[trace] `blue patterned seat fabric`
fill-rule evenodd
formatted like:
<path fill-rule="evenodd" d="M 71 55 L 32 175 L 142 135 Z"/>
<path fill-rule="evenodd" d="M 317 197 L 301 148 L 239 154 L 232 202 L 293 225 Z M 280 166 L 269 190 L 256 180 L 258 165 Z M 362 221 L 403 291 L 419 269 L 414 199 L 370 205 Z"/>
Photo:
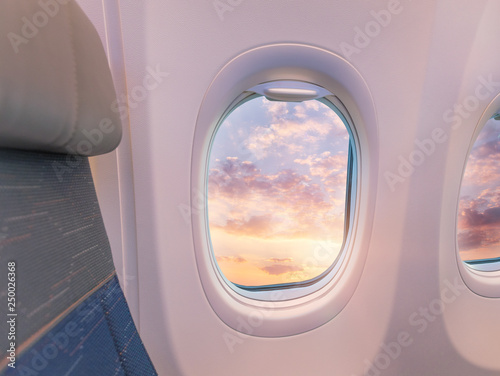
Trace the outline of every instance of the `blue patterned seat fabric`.
<path fill-rule="evenodd" d="M 114 375 L 141 376 L 157 375 L 138 334 L 116 276 L 109 245 L 101 215 L 87 157 L 0 149 L 0 275 L 6 275 L 8 262 L 16 262 L 16 351 L 15 368 L 8 367 L 9 357 L 0 358 L 0 376 L 110 376 Z M 3 282 L 0 286 L 1 313 L 7 306 L 7 284 Z M 1 335 L 0 343 L 4 355 L 10 344 L 6 335 Z M 0 333 L 7 333 L 9 328 L 4 314 L 0 324 Z"/>

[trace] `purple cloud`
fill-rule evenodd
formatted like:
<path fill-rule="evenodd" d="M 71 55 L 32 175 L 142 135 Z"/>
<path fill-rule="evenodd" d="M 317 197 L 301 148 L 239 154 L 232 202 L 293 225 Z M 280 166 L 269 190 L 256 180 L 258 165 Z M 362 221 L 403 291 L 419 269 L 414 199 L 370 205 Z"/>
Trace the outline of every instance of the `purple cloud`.
<path fill-rule="evenodd" d="M 289 265 L 276 264 L 268 266 L 262 267 L 260 269 L 268 274 L 277 276 L 291 272 L 299 271 L 303 271 L 303 268 L 299 266 L 293 265 Z"/>
<path fill-rule="evenodd" d="M 470 227 L 481 226 L 498 223 L 500 223 L 500 207 L 487 208 L 483 213 L 473 209 L 463 209 L 462 215 L 465 220 L 465 225 Z"/>

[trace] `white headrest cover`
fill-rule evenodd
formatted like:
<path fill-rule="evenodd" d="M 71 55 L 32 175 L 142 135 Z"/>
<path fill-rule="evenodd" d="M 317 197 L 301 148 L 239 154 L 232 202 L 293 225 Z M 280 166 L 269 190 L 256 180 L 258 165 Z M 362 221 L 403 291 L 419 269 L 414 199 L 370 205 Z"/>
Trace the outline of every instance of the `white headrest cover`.
<path fill-rule="evenodd" d="M 85 155 L 99 155 L 113 150 L 120 142 L 122 131 L 118 114 L 112 110 L 112 104 L 117 100 L 106 56 L 98 34 L 91 23 L 74 0 L 0 0 L 0 147 Z"/>

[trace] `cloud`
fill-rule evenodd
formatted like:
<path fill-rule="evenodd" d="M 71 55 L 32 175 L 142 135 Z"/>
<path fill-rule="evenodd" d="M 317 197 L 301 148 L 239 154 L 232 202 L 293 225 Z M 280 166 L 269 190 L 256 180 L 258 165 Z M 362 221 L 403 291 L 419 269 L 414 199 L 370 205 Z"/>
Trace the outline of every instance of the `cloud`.
<path fill-rule="evenodd" d="M 227 262 L 240 263 L 244 263 L 248 261 L 244 258 L 240 256 L 216 256 L 216 260 L 219 262 Z"/>
<path fill-rule="evenodd" d="M 304 106 L 300 105 L 296 105 L 295 107 L 294 105 L 294 116 L 299 119 L 305 119 L 307 116 L 306 109 Z"/>
<path fill-rule="evenodd" d="M 457 239 L 460 251 L 465 251 L 473 249 L 476 250 L 480 250 L 485 249 L 494 245 L 500 245 L 500 234 L 497 228 L 485 227 L 483 228 L 474 228 L 460 231 L 458 234 Z"/>
<path fill-rule="evenodd" d="M 304 119 L 310 116 L 312 111 L 318 112 L 320 109 L 320 104 L 319 102 L 314 100 L 309 100 L 311 101 L 306 101 L 301 103 L 294 106 L 294 116 L 300 119 Z"/>
<path fill-rule="evenodd" d="M 309 100 L 311 101 L 307 101 L 300 103 L 308 110 L 319 111 L 320 109 L 320 102 L 319 102 L 315 100 Z"/>
<path fill-rule="evenodd" d="M 345 182 L 345 180 L 347 169 L 347 155 L 342 153 L 332 155 L 330 151 L 326 151 L 320 154 L 310 155 L 306 158 L 302 159 L 298 158 L 294 160 L 295 163 L 309 166 L 310 172 L 312 176 L 317 176 L 324 180 L 329 177 L 330 177 L 342 174 Z"/>
<path fill-rule="evenodd" d="M 461 197 L 458 221 L 458 244 L 461 251 L 472 249 L 481 249 L 500 243 L 500 232 L 497 230 L 500 223 L 500 206 L 493 206 L 492 203 L 498 200 L 498 194 L 494 194 L 490 190 L 482 191 L 479 198 L 471 200 L 467 197 Z"/>
<path fill-rule="evenodd" d="M 492 207 L 494 208 L 489 208 L 481 212 L 471 209 L 464 209 L 461 214 L 465 221 L 464 225 L 469 227 L 482 226 L 492 224 L 500 223 L 500 207 Z"/>
<path fill-rule="evenodd" d="M 244 198 L 248 196 L 253 190 L 261 191 L 271 189 L 272 185 L 269 178 L 262 175 L 260 170 L 251 162 L 247 161 L 240 161 L 236 158 L 229 157 L 224 161 L 215 162 L 217 167 L 209 170 L 209 193 L 211 197 L 215 197 L 222 196 Z"/>
<path fill-rule="evenodd" d="M 284 169 L 272 174 L 265 174 L 251 162 L 235 160 L 231 158 L 216 164 L 218 166 L 209 171 L 209 193 L 211 199 L 226 199 L 230 198 L 239 200 L 252 197 L 260 199 L 265 199 L 271 202 L 284 204 L 288 207 L 304 208 L 306 205 L 309 210 L 323 208 L 331 208 L 331 204 L 325 201 L 325 196 L 318 184 L 311 183 L 311 178 L 292 169 Z"/>
<path fill-rule="evenodd" d="M 481 159 L 493 154 L 496 154 L 500 152 L 500 122 L 490 119 L 485 125 L 478 136 L 475 142 L 474 147 L 471 154 L 476 157 Z"/>
<path fill-rule="evenodd" d="M 263 237 L 267 237 L 271 235 L 272 231 L 272 215 L 263 215 L 259 216 L 253 216 L 246 220 L 228 219 L 226 224 L 223 228 L 227 233 L 243 235 L 252 236 Z"/>
<path fill-rule="evenodd" d="M 500 153 L 492 154 L 488 154 L 483 151 L 474 151 L 469 158 L 465 172 L 463 186 L 482 187 L 493 186 L 500 181 L 500 170 L 499 166 L 500 160 Z M 485 156 L 477 156 L 481 153 L 485 153 Z"/>
<path fill-rule="evenodd" d="M 333 129 L 332 123 L 328 121 L 309 120 L 301 121 L 283 119 L 278 122 L 272 123 L 268 126 L 257 126 L 243 144 L 258 160 L 266 158 L 271 154 L 278 152 L 286 153 L 291 155 L 301 153 L 320 141 L 324 140 Z"/>
<path fill-rule="evenodd" d="M 267 99 L 263 98 L 262 97 L 262 102 L 267 112 L 271 117 L 273 121 L 277 121 L 283 118 L 289 113 L 287 104 L 286 102 L 272 101 L 268 101 Z"/>
<path fill-rule="evenodd" d="M 268 121 L 265 125 L 253 126 L 247 137 L 243 142 L 243 147 L 252 153 L 259 160 L 266 158 L 270 155 L 278 153 L 287 153 L 291 155 L 310 152 L 311 147 L 327 140 L 338 142 L 347 140 L 350 136 L 343 122 L 334 111 L 317 101 L 308 101 L 298 104 L 288 104 L 284 102 L 274 102 L 262 99 L 262 108 L 267 115 Z"/>
<path fill-rule="evenodd" d="M 347 157 L 349 135 L 341 119 L 327 106 L 317 101 L 307 101 L 300 104 L 268 101 L 264 99 L 247 102 L 251 112 L 243 121 L 236 117 L 241 126 L 221 127 L 219 133 L 221 144 L 214 143 L 208 179 L 208 210 L 211 229 L 216 229 L 231 235 L 268 239 L 332 239 L 336 242 L 341 242 L 344 230 L 345 188 L 347 176 Z"/>
<path fill-rule="evenodd" d="M 276 276 L 292 272 L 303 271 L 303 267 L 295 265 L 291 265 L 273 264 L 273 265 L 261 267 L 260 269 L 268 274 Z"/>
<path fill-rule="evenodd" d="M 489 206 L 489 207 L 500 206 L 500 189 L 497 188 L 500 186 L 500 184 L 496 184 L 492 187 L 489 187 L 481 191 L 478 196 L 479 199 L 483 199 L 487 201 Z"/>
<path fill-rule="evenodd" d="M 482 245 L 483 241 L 486 237 L 485 233 L 482 231 L 472 231 L 468 231 L 460 232 L 458 235 L 457 240 L 459 245 L 459 249 L 462 251 L 477 248 Z"/>
<path fill-rule="evenodd" d="M 269 238 L 275 237 L 286 238 L 311 237 L 324 238 L 326 234 L 335 237 L 341 236 L 343 232 L 344 210 L 344 200 L 338 200 L 327 192 L 320 184 L 314 183 L 309 175 L 300 173 L 292 169 L 283 169 L 275 173 L 265 174 L 251 162 L 231 158 L 216 163 L 209 173 L 209 210 L 211 227 L 216 227 L 232 234 Z M 345 179 L 337 190 L 345 193 Z"/>
<path fill-rule="evenodd" d="M 499 141 L 498 139 L 494 139 L 476 147 L 474 149 L 471 153 L 471 156 L 476 159 L 484 159 L 488 158 L 492 156 L 496 157 L 497 154 L 500 153 L 499 145 Z"/>
<path fill-rule="evenodd" d="M 500 121 L 490 120 L 483 129 L 475 142 L 467 163 L 463 185 L 471 187 L 481 187 L 485 188 L 499 185 L 500 181 Z"/>
<path fill-rule="evenodd" d="M 483 197 L 475 200 L 466 200 L 462 198 L 460 204 L 460 211 L 458 221 L 458 234 L 457 238 L 460 251 L 464 251 L 473 249 L 478 250 L 483 250 L 496 244 L 500 244 L 500 232 L 497 230 L 500 223 L 500 206 L 491 207 L 491 202 L 484 198 L 490 195 L 483 195 Z"/>
<path fill-rule="evenodd" d="M 291 258 L 269 258 L 271 259 L 267 259 L 266 261 L 278 263 L 283 262 L 291 262 L 294 260 Z"/>

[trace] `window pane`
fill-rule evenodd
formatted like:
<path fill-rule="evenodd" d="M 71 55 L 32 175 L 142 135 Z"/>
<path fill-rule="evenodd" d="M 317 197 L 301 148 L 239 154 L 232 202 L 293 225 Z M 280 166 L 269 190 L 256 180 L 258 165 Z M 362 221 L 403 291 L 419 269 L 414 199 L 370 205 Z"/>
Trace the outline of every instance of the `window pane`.
<path fill-rule="evenodd" d="M 471 265 L 479 265 L 499 261 L 500 255 L 500 119 L 497 115 L 497 119 L 493 118 L 488 121 L 479 135 L 473 147 L 468 160 L 462 184 L 459 207 L 458 228 L 458 243 L 461 259 Z"/>
<path fill-rule="evenodd" d="M 321 102 L 314 100 L 297 103 L 269 101 L 263 97 L 258 97 L 240 105 L 228 116 L 218 129 L 212 145 L 209 163 L 208 198 L 209 225 L 212 248 L 220 269 L 227 279 L 236 284 L 247 286 L 258 286 L 307 281 L 322 274 L 333 264 L 343 245 L 346 201 L 346 185 L 348 172 L 349 134 L 343 121 L 333 110 Z"/>

